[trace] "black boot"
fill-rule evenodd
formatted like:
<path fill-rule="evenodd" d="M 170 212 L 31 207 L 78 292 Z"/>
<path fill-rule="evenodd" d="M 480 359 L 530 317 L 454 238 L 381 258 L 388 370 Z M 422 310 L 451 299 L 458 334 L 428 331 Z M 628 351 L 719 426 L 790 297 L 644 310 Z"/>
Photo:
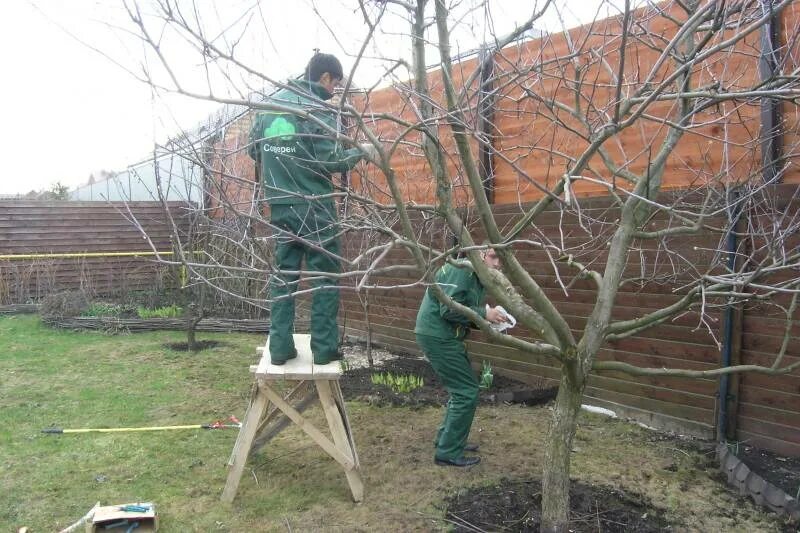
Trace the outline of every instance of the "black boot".
<path fill-rule="evenodd" d="M 477 452 L 479 449 L 479 444 L 475 443 L 467 443 L 464 448 L 465 453 L 466 452 Z M 436 447 L 436 445 L 433 446 Z"/>
<path fill-rule="evenodd" d="M 468 457 L 462 456 L 455 459 L 445 459 L 435 458 L 435 464 L 441 466 L 467 467 L 475 465 L 481 462 L 481 458 L 478 456 Z"/>

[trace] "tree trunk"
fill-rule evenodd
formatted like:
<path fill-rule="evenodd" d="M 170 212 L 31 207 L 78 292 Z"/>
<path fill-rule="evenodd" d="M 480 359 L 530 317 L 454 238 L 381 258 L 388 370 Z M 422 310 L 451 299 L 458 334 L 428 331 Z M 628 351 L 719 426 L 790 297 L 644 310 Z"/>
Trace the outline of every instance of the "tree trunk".
<path fill-rule="evenodd" d="M 196 338 L 195 334 L 197 321 L 191 318 L 189 318 L 187 322 L 187 350 L 192 352 L 197 351 Z"/>
<path fill-rule="evenodd" d="M 368 366 L 370 369 L 374 368 L 374 363 L 372 353 L 372 332 L 370 316 L 369 291 L 370 290 L 366 288 L 364 300 L 364 307 L 366 327 L 366 353 L 368 361 Z"/>
<path fill-rule="evenodd" d="M 546 443 L 545 462 L 543 469 L 542 494 L 542 532 L 567 532 L 569 519 L 570 455 L 577 424 L 577 417 L 580 409 L 585 380 L 573 380 L 574 372 L 568 369 L 568 364 L 562 368 L 562 376 Z"/>
<path fill-rule="evenodd" d="M 197 296 L 197 301 L 192 301 L 187 307 L 187 349 L 192 352 L 199 351 L 199 346 L 196 341 L 196 328 L 200 321 L 204 318 L 205 314 L 204 300 L 205 298 L 205 290 L 203 284 L 196 290 L 199 290 L 199 294 L 192 292 L 190 296 Z"/>

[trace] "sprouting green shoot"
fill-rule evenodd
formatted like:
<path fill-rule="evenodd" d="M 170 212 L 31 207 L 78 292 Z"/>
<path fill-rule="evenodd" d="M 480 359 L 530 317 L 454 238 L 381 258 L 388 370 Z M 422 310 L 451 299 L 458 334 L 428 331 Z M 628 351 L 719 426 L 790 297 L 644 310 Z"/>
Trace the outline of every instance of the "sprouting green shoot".
<path fill-rule="evenodd" d="M 414 375 L 396 375 L 389 372 L 372 374 L 371 379 L 372 383 L 384 385 L 390 387 L 394 392 L 401 393 L 407 393 L 423 386 L 424 382 L 422 377 Z"/>
<path fill-rule="evenodd" d="M 482 367 L 480 380 L 479 385 L 480 389 L 486 390 L 490 389 L 493 383 L 493 374 L 491 366 L 488 362 L 484 361 Z"/>

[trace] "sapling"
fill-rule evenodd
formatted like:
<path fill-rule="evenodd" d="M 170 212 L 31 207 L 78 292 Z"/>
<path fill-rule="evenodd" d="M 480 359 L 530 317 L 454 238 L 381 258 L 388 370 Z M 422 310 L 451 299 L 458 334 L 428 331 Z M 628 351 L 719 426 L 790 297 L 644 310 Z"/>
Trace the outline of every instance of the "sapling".
<path fill-rule="evenodd" d="M 483 361 L 479 386 L 481 390 L 486 390 L 490 389 L 493 383 L 493 374 L 492 369 L 490 363 Z"/>

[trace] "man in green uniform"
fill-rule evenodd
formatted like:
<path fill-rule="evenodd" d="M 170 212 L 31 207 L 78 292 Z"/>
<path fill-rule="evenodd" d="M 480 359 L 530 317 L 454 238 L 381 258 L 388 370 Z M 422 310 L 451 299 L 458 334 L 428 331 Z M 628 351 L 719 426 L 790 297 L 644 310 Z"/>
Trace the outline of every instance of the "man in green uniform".
<path fill-rule="evenodd" d="M 286 111 L 259 112 L 250 133 L 249 154 L 260 166 L 263 189 L 270 208 L 271 223 L 278 236 L 274 257 L 275 268 L 279 271 L 270 278 L 271 317 L 269 347 L 272 364 L 283 364 L 297 355 L 293 339 L 295 308 L 293 294 L 297 289 L 302 260 L 305 256 L 307 271 L 338 274 L 340 248 L 338 222 L 331 174 L 350 171 L 363 157 L 375 157 L 375 147 L 368 145 L 346 149 L 336 140 L 338 129 L 336 109 L 322 103 L 330 99 L 343 77 L 342 65 L 334 55 L 317 53 L 310 60 L 303 79 L 289 81 L 287 87 L 270 97 L 270 102 L 285 107 Z M 336 278 L 314 275 L 311 282 L 314 289 L 311 311 L 311 347 L 315 364 L 325 364 L 340 358 L 337 320 L 339 297 Z"/>
<path fill-rule="evenodd" d="M 417 342 L 450 395 L 442 425 L 437 429 L 435 463 L 439 465 L 463 467 L 480 463 L 480 456 L 465 457 L 463 451 L 477 451 L 477 445 L 466 444 L 478 402 L 479 383 L 470 365 L 464 340 L 472 324 L 467 317 L 439 302 L 430 289 L 427 289 L 417 316 L 415 331 Z M 457 265 L 446 264 L 437 272 L 435 281 L 444 293 L 457 302 L 471 309 L 490 322 L 499 323 L 507 321 L 504 313 L 496 308 L 484 306 L 485 289 L 467 262 L 463 261 Z M 490 249 L 482 254 L 483 260 L 489 268 L 499 268 L 499 259 L 494 250 Z"/>

